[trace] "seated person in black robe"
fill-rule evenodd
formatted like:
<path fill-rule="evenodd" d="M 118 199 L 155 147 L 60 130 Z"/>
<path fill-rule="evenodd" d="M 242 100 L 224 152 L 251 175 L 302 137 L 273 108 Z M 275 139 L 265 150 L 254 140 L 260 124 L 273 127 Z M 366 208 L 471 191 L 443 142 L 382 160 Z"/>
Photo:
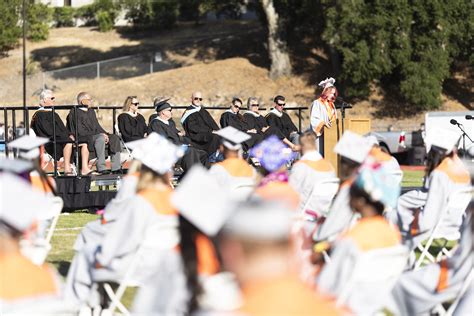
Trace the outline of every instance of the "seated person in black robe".
<path fill-rule="evenodd" d="M 275 135 L 294 151 L 298 151 L 299 147 L 288 140 L 284 135 L 281 130 L 273 126 L 269 126 L 265 118 L 259 112 L 259 106 L 258 99 L 254 97 L 250 97 L 247 102 L 247 106 L 248 110 L 242 115 L 246 123 L 248 128 L 256 129 L 258 134 L 263 135 L 264 139 L 272 135 Z"/>
<path fill-rule="evenodd" d="M 268 126 L 274 127 L 280 131 L 286 139 L 288 139 L 292 144 L 297 145 L 299 144 L 299 135 L 297 127 L 294 124 L 288 114 L 283 111 L 285 104 L 285 97 L 280 95 L 279 95 L 274 98 L 274 108 L 267 114 L 266 119 Z M 290 146 L 294 150 L 298 148 Z"/>
<path fill-rule="evenodd" d="M 72 175 L 71 160 L 74 139 L 74 135 L 69 132 L 58 114 L 51 109 L 54 105 L 55 96 L 51 90 L 43 90 L 40 95 L 40 109 L 32 116 L 31 127 L 37 136 L 49 138 L 51 142 L 45 145 L 46 152 L 52 156 L 55 160 L 59 160 L 62 157 L 64 157 L 64 171 L 65 175 Z M 81 159 L 82 161 L 81 174 L 84 175 L 92 173 L 88 166 L 89 151 L 86 144 L 83 143 L 78 145 L 81 149 Z"/>
<path fill-rule="evenodd" d="M 221 115 L 220 122 L 221 128 L 224 128 L 228 126 L 231 126 L 242 132 L 248 134 L 251 138 L 241 144 L 244 151 L 248 151 L 252 147 L 258 143 L 263 140 L 263 136 L 257 133 L 257 129 L 249 127 L 243 117 L 239 112 L 242 105 L 242 101 L 235 97 L 232 101 L 231 107 Z"/>
<path fill-rule="evenodd" d="M 155 104 L 157 115 L 150 123 L 148 129 L 148 134 L 155 132 L 164 137 L 176 145 L 183 145 L 187 147 L 184 156 L 176 163 L 181 166 L 185 173 L 195 164 L 200 163 L 205 167 L 209 167 L 207 153 L 203 150 L 198 149 L 192 146 L 190 140 L 184 134 L 177 129 L 175 123 L 172 118 L 172 109 L 170 104 L 166 101 L 162 101 Z"/>
<path fill-rule="evenodd" d="M 202 96 L 200 92 L 194 92 L 191 100 L 192 104 L 186 109 L 181 119 L 181 122 L 186 134 L 191 140 L 193 145 L 197 148 L 206 151 L 210 158 L 210 161 L 213 162 L 221 156 L 218 151 L 220 144 L 220 138 L 215 133 L 220 129 L 210 114 L 205 108 L 201 106 Z"/>
<path fill-rule="evenodd" d="M 120 155 L 121 149 L 120 140 L 118 136 L 114 134 L 108 134 L 100 125 L 97 119 L 94 109 L 92 109 L 92 98 L 85 92 L 80 92 L 77 97 L 78 105 L 77 109 L 71 109 L 67 117 L 67 125 L 71 133 L 75 136 L 77 130 L 78 140 L 80 142 L 85 142 L 88 144 L 89 152 L 95 150 L 97 158 L 97 171 L 102 174 L 110 173 L 106 169 L 106 144 L 108 144 L 108 153 L 111 157 L 112 173 L 121 173 L 121 168 Z M 76 120 L 78 128 L 76 130 Z"/>
<path fill-rule="evenodd" d="M 138 111 L 139 102 L 136 96 L 128 96 L 124 103 L 123 110 L 124 112 L 118 116 L 118 128 L 120 132 L 122 138 L 124 142 L 129 142 L 141 139 L 145 137 L 147 130 L 147 126 L 144 118 Z"/>

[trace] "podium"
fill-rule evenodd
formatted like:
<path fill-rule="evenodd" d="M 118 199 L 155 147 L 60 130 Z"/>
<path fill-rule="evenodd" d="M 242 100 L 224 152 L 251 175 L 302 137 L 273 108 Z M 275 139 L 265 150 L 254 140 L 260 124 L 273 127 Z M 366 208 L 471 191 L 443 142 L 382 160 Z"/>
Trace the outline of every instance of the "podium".
<path fill-rule="evenodd" d="M 325 159 L 329 161 L 334 167 L 338 176 L 339 174 L 339 168 L 340 160 L 339 156 L 333 150 L 336 144 L 342 135 L 342 123 L 340 117 L 334 126 L 329 129 L 325 128 L 324 133 L 324 149 Z M 364 135 L 371 131 L 371 120 L 368 118 L 362 118 L 352 117 L 350 118 L 346 118 L 344 122 L 344 130 L 349 130 L 358 134 Z"/>

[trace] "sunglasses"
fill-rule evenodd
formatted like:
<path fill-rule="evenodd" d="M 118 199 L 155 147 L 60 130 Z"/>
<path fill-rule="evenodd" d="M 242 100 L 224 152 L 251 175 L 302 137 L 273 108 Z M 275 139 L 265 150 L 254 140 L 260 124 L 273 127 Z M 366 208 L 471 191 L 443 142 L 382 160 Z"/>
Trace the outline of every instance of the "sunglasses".
<path fill-rule="evenodd" d="M 284 106 L 287 104 L 285 103 L 277 103 L 278 106 Z"/>
<path fill-rule="evenodd" d="M 259 106 L 259 104 L 251 104 L 251 106 Z"/>
<path fill-rule="evenodd" d="M 194 100 L 197 100 L 202 101 L 204 99 L 195 97 Z"/>
<path fill-rule="evenodd" d="M 240 109 L 241 106 L 234 104 L 233 105 L 233 106 Z"/>
<path fill-rule="evenodd" d="M 133 105 L 139 106 L 137 105 L 141 104 L 138 102 L 134 103 L 130 103 Z"/>
<path fill-rule="evenodd" d="M 55 99 L 54 95 L 53 97 L 49 97 L 50 100 L 55 100 Z"/>

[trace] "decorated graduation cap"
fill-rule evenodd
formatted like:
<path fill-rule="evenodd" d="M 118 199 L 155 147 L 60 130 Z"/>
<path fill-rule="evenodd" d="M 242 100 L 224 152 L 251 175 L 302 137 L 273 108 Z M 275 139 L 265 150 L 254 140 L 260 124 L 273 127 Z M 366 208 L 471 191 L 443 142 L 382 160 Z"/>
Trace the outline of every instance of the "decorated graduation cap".
<path fill-rule="evenodd" d="M 239 150 L 242 148 L 241 144 L 251 138 L 249 135 L 236 129 L 236 128 L 229 126 L 220 130 L 215 134 L 219 135 L 222 139 L 222 144 L 226 147 L 231 150 Z"/>
<path fill-rule="evenodd" d="M 140 143 L 132 145 L 133 149 L 132 156 L 154 171 L 160 174 L 164 174 L 170 170 L 179 158 L 180 158 L 184 155 L 184 151 L 181 146 L 176 146 L 160 135 L 156 133 L 151 133 L 148 137 L 140 141 Z"/>
<path fill-rule="evenodd" d="M 15 159 L 4 158 L 0 158 L 0 172 L 9 172 L 15 174 L 20 174 L 26 172 L 28 172 L 34 169 L 34 165 L 31 161 Z"/>
<path fill-rule="evenodd" d="M 334 148 L 334 152 L 342 156 L 358 163 L 362 163 L 365 159 L 373 146 L 367 140 L 367 139 L 360 135 L 350 131 L 345 131 L 341 138 L 338 142 Z"/>
<path fill-rule="evenodd" d="M 31 160 L 39 157 L 40 153 L 39 147 L 49 142 L 48 138 L 34 136 L 32 135 L 25 135 L 21 137 L 9 143 L 8 142 L 8 147 L 13 149 L 17 149 L 19 152 L 19 156 L 25 159 L 29 159 Z"/>
<path fill-rule="evenodd" d="M 289 209 L 284 207 L 281 203 L 276 203 L 273 201 L 267 201 L 258 198 L 254 198 L 241 203 L 236 206 L 234 211 L 228 220 L 224 228 L 224 233 L 240 238 L 248 240 L 269 241 L 279 241 L 288 239 L 293 217 L 292 213 Z"/>
<path fill-rule="evenodd" d="M 334 85 L 336 80 L 334 78 L 330 77 L 331 78 L 326 78 L 326 79 L 320 82 L 319 82 L 318 86 L 322 87 L 324 89 L 335 86 Z"/>
<path fill-rule="evenodd" d="M 385 207 L 395 208 L 400 194 L 400 186 L 391 173 L 380 163 L 376 162 L 374 158 L 370 157 L 360 166 L 356 178 L 353 184 L 355 186 L 367 193 L 374 202 L 380 202 L 385 205 Z"/>
<path fill-rule="evenodd" d="M 171 200 L 182 216 L 202 231 L 209 236 L 215 236 L 220 230 L 228 218 L 233 209 L 229 191 L 218 184 L 215 178 L 210 175 L 203 167 L 197 165 L 190 169 L 174 193 Z"/>
<path fill-rule="evenodd" d="M 27 181 L 15 175 L 8 173 L 0 173 L 0 189 L 2 196 L 2 207 L 0 211 L 0 219 L 19 231 L 24 231 L 30 228 L 35 221 L 40 219 L 40 215 L 43 211 L 47 211 L 53 209 L 53 200 L 42 192 L 33 188 Z"/>
<path fill-rule="evenodd" d="M 456 147 L 460 138 L 460 133 L 452 130 L 441 128 L 433 128 L 427 134 L 425 139 L 425 143 L 427 152 L 429 152 L 432 146 L 435 146 L 446 150 L 448 154 L 453 151 L 454 147 Z"/>
<path fill-rule="evenodd" d="M 257 145 L 253 147 L 250 151 L 250 155 L 255 158 L 259 159 L 260 163 L 267 171 L 272 172 L 277 170 L 296 157 L 296 154 L 274 135 L 272 135 Z"/>
<path fill-rule="evenodd" d="M 364 137 L 366 138 L 366 140 L 370 145 L 371 146 L 379 145 L 379 143 L 377 139 L 374 135 L 368 135 Z"/>

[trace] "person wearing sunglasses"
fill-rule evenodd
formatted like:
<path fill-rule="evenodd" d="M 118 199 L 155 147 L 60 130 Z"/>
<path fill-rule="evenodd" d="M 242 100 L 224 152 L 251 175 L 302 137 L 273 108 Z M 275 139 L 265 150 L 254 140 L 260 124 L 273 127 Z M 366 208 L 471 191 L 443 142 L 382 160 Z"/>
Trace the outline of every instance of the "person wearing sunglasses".
<path fill-rule="evenodd" d="M 202 105 L 202 96 L 201 92 L 193 92 L 191 99 L 191 104 L 185 111 L 181 119 L 181 123 L 187 135 L 191 140 L 192 144 L 197 148 L 206 151 L 209 156 L 209 162 L 216 162 L 216 160 L 222 160 L 223 156 L 219 153 L 218 149 L 220 145 L 220 140 L 219 136 L 215 134 L 219 129 L 219 127 L 210 114 Z"/>
<path fill-rule="evenodd" d="M 224 128 L 230 126 L 240 131 L 245 133 L 251 137 L 251 138 L 247 140 L 242 143 L 242 147 L 244 151 L 248 151 L 252 147 L 263 140 L 263 136 L 257 133 L 257 129 L 249 127 L 246 122 L 244 118 L 240 113 L 240 109 L 243 103 L 240 98 L 233 98 L 230 108 L 221 115 L 220 122 L 221 128 Z"/>
<path fill-rule="evenodd" d="M 128 142 L 141 139 L 145 137 L 147 130 L 147 126 L 144 117 L 138 112 L 139 102 L 136 96 L 128 96 L 124 102 L 123 111 L 125 111 L 118 116 L 118 126 L 119 130 L 124 142 Z"/>
<path fill-rule="evenodd" d="M 274 99 L 273 109 L 269 112 L 265 118 L 268 126 L 274 127 L 276 129 L 280 132 L 279 138 L 284 137 L 283 139 L 284 143 L 290 147 L 294 151 L 299 151 L 299 135 L 297 127 L 295 126 L 290 117 L 284 110 L 285 104 L 285 96 L 277 95 Z M 285 138 L 288 142 L 284 141 Z"/>
<path fill-rule="evenodd" d="M 53 91 L 46 89 L 40 93 L 40 109 L 32 116 L 31 127 L 37 136 L 48 138 L 52 141 L 45 145 L 46 152 L 52 156 L 55 160 L 59 160 L 62 157 L 64 157 L 64 175 L 73 175 L 71 164 L 71 159 L 74 139 L 74 135 L 67 129 L 57 112 L 52 115 L 52 107 L 54 107 L 55 101 L 55 97 Z M 79 145 L 81 152 L 81 161 L 82 163 L 81 174 L 86 175 L 92 172 L 88 167 L 89 151 L 86 143 L 80 143 Z"/>

